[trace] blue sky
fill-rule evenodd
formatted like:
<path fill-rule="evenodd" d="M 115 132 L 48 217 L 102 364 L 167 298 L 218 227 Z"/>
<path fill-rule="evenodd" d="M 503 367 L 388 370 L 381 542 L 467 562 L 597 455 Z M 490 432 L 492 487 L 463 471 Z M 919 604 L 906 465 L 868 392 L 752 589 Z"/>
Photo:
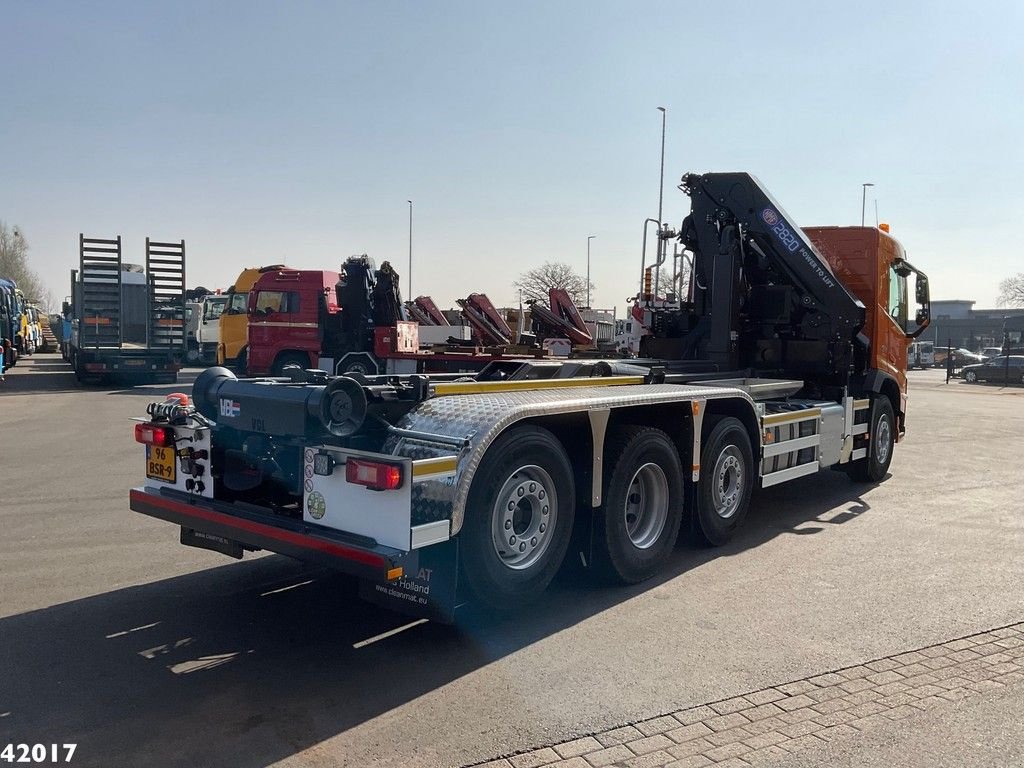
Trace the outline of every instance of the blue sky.
<path fill-rule="evenodd" d="M 512 283 L 522 271 L 550 259 L 586 268 L 586 237 L 592 234 L 593 305 L 622 307 L 637 288 L 642 220 L 657 213 L 661 119 L 657 106 L 667 107 L 665 217 L 678 225 L 688 206 L 674 185 L 686 170 L 747 170 L 758 176 L 800 225 L 859 224 L 862 182 L 870 181 L 867 220 L 874 221 L 873 199 L 914 262 L 932 276 L 932 298 L 962 298 L 993 306 L 999 280 L 1024 269 L 1015 226 L 1024 210 L 1022 96 L 1024 89 L 1023 5 L 1012 3 L 873 3 L 520 2 L 208 3 L 5 3 L 0 38 L 0 74 L 4 83 L 0 122 L 0 219 L 23 228 L 34 263 L 58 298 L 67 293 L 68 271 L 77 262 L 77 236 L 124 236 L 127 259 L 141 260 L 144 238 L 187 240 L 190 283 L 225 288 L 243 266 L 283 261 L 296 267 L 336 269 L 347 256 L 364 252 L 407 273 L 408 203 L 414 201 L 413 292 L 431 294 L 443 307 L 475 290 L 502 304 L 514 301 Z"/>

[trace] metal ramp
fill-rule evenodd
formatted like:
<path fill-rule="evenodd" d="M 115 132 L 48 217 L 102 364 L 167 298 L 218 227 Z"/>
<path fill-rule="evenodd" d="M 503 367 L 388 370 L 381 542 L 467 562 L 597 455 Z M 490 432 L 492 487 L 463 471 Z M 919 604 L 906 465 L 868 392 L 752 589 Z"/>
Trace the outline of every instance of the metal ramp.
<path fill-rule="evenodd" d="M 185 240 L 176 243 L 158 242 L 147 238 L 145 246 L 149 312 L 148 347 L 155 349 L 178 350 L 184 353 L 185 343 Z"/>
<path fill-rule="evenodd" d="M 121 346 L 121 276 L 122 264 L 120 235 L 115 239 L 86 238 L 80 232 L 80 266 L 79 273 L 81 296 L 81 305 L 79 309 L 79 347 L 84 348 L 116 348 Z"/>

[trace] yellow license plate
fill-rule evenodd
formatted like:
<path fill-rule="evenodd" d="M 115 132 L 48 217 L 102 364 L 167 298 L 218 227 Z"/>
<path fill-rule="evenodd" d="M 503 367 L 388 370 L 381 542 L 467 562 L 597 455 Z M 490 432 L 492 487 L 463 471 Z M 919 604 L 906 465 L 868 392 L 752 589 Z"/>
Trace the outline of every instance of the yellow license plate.
<path fill-rule="evenodd" d="M 173 484 L 176 480 L 176 460 L 173 448 L 147 445 L 146 450 L 146 477 Z"/>

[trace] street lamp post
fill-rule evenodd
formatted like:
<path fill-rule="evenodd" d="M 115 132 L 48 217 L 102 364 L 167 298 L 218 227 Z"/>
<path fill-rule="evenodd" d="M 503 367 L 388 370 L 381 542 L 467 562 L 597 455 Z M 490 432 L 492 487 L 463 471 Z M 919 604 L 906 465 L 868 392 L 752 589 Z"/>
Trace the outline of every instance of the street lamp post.
<path fill-rule="evenodd" d="M 412 297 L 412 239 L 413 217 L 413 203 L 411 200 L 407 200 L 409 207 L 409 240 L 408 247 L 409 253 L 408 276 L 407 280 L 408 292 L 408 297 L 411 301 Z"/>
<path fill-rule="evenodd" d="M 664 179 L 664 166 L 665 144 L 666 114 L 666 109 L 663 107 L 656 107 L 662 114 L 661 151 L 659 190 L 659 207 L 658 212 L 659 228 L 662 224 L 663 197 Z"/>
<path fill-rule="evenodd" d="M 868 187 L 872 187 L 875 185 L 872 183 L 862 183 L 862 215 L 861 226 L 863 227 L 865 224 L 866 190 Z"/>
<path fill-rule="evenodd" d="M 587 284 L 587 308 L 591 309 L 591 291 L 590 268 L 590 252 L 591 250 L 590 241 L 596 237 L 592 235 L 587 237 L 587 274 L 586 278 Z"/>
<path fill-rule="evenodd" d="M 658 106 L 657 108 L 662 114 L 661 151 L 660 167 L 659 192 L 658 224 L 659 228 L 658 251 L 658 267 L 655 272 L 654 288 L 655 296 L 657 296 L 660 273 L 660 266 L 664 261 L 664 256 L 665 242 L 660 235 L 660 230 L 664 227 L 663 216 L 664 163 L 666 118 L 667 114 L 666 108 Z"/>

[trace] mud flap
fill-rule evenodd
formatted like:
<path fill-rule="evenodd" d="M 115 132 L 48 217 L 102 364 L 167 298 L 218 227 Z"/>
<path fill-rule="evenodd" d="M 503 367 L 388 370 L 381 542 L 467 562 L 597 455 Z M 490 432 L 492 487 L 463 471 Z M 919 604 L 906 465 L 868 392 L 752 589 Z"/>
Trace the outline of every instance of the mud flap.
<path fill-rule="evenodd" d="M 443 623 L 454 623 L 456 610 L 461 604 L 458 595 L 458 539 L 454 539 L 418 550 L 418 566 L 415 572 L 409 572 L 400 579 L 390 582 L 378 582 L 360 579 L 360 597 L 367 601 L 398 612 Z"/>
<path fill-rule="evenodd" d="M 243 546 L 237 542 L 214 534 L 198 531 L 182 526 L 180 532 L 180 544 L 208 550 L 220 553 L 236 559 L 243 559 Z"/>

